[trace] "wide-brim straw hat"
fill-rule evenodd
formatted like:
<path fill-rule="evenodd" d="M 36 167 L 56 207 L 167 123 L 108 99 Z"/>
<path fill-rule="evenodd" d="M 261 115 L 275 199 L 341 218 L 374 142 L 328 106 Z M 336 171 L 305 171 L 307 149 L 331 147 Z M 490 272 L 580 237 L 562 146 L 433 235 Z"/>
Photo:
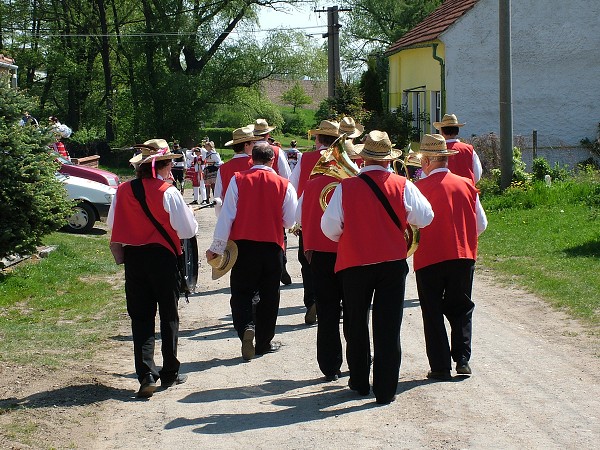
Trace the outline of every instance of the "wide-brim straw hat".
<path fill-rule="evenodd" d="M 351 139 L 346 139 L 344 143 L 344 147 L 347 154 L 350 159 L 356 159 L 360 158 L 358 154 L 357 154 L 355 150 L 355 146 L 352 141 Z"/>
<path fill-rule="evenodd" d="M 336 121 L 322 120 L 318 127 L 314 129 L 308 131 L 309 138 L 315 135 L 325 135 L 338 137 L 340 133 L 339 128 L 340 124 Z"/>
<path fill-rule="evenodd" d="M 231 146 L 240 143 L 250 141 L 256 141 L 262 138 L 254 135 L 254 125 L 249 125 L 244 127 L 239 128 L 233 131 L 232 135 L 232 139 L 224 144 L 224 146 Z"/>
<path fill-rule="evenodd" d="M 220 255 L 213 259 L 208 261 L 209 264 L 212 268 L 212 279 L 215 280 L 221 277 L 227 273 L 232 268 L 236 261 L 238 256 L 238 248 L 235 242 L 231 240 L 228 240 L 226 247 L 222 255 Z"/>
<path fill-rule="evenodd" d="M 420 145 L 419 153 L 426 156 L 449 156 L 459 153 L 455 150 L 451 150 L 447 149 L 445 138 L 439 134 L 425 134 L 422 139 Z"/>
<path fill-rule="evenodd" d="M 457 119 L 456 115 L 452 114 L 445 114 L 443 117 L 441 122 L 434 122 L 433 125 L 436 129 L 440 130 L 443 127 L 462 127 L 466 124 L 464 123 L 459 123 L 458 119 Z"/>
<path fill-rule="evenodd" d="M 345 133 L 347 136 L 347 138 L 354 138 L 358 137 L 363 134 L 364 130 L 364 126 L 355 122 L 355 120 L 351 117 L 346 116 L 341 119 L 339 126 L 339 133 L 340 135 Z"/>
<path fill-rule="evenodd" d="M 355 153 L 364 160 L 389 161 L 401 157 L 402 152 L 393 148 L 393 145 L 386 131 L 374 130 L 366 134 L 364 142 L 354 146 Z"/>
<path fill-rule="evenodd" d="M 269 133 L 275 129 L 276 129 L 276 126 L 269 126 L 268 122 L 264 119 L 260 118 L 262 119 L 256 119 L 255 123 L 253 124 L 252 124 L 254 128 L 254 132 L 253 130 L 255 136 L 261 136 L 265 134 Z"/>
<path fill-rule="evenodd" d="M 134 148 L 142 151 L 140 153 L 129 160 L 130 163 L 135 165 L 148 163 L 154 160 L 155 161 L 170 159 L 177 159 L 183 156 L 179 154 L 172 153 L 166 140 L 162 139 L 153 139 L 146 141 L 142 144 L 138 144 L 134 145 Z"/>

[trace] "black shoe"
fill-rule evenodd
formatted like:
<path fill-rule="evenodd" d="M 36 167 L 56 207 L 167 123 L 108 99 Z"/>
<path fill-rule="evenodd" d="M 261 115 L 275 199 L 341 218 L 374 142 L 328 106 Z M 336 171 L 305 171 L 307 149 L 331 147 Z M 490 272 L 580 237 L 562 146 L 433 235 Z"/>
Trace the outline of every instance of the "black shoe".
<path fill-rule="evenodd" d="M 462 375 L 471 375 L 472 371 L 467 360 L 463 359 L 457 363 L 456 366 L 456 370 L 457 374 Z"/>
<path fill-rule="evenodd" d="M 152 374 L 147 374 L 143 380 L 141 381 L 141 385 L 137 393 L 137 398 L 147 398 L 151 397 L 156 390 L 157 386 L 156 382 Z"/>
<path fill-rule="evenodd" d="M 161 386 L 165 388 L 173 387 L 173 386 L 185 383 L 187 380 L 188 376 L 184 374 L 177 374 L 177 376 L 173 379 L 166 380 L 162 379 L 161 380 Z"/>
<path fill-rule="evenodd" d="M 199 203 L 195 200 L 191 202 L 190 201 L 189 205 L 196 205 Z"/>
<path fill-rule="evenodd" d="M 280 280 L 283 285 L 288 285 L 292 284 L 292 281 L 290 276 L 288 272 L 287 271 L 283 271 Z"/>
<path fill-rule="evenodd" d="M 376 403 L 380 405 L 387 405 L 395 401 L 396 397 L 395 395 L 390 398 L 391 397 L 381 398 L 376 398 Z"/>
<path fill-rule="evenodd" d="M 448 381 L 452 379 L 451 375 L 449 370 L 447 371 L 429 371 L 427 374 L 427 378 L 430 379 L 438 380 L 443 381 Z"/>
<path fill-rule="evenodd" d="M 251 328 L 247 328 L 244 332 L 242 339 L 242 345 L 241 350 L 243 359 L 246 361 L 250 361 L 256 354 L 253 340 L 254 342 L 255 331 Z"/>
<path fill-rule="evenodd" d="M 256 349 L 256 354 L 259 355 L 264 355 L 264 354 L 277 352 L 281 347 L 282 346 L 281 342 L 277 341 L 271 341 L 267 347 L 265 348 Z"/>
<path fill-rule="evenodd" d="M 341 376 L 341 372 L 338 370 L 335 374 L 331 375 L 326 375 L 325 378 L 325 382 L 330 382 L 337 381 Z"/>
<path fill-rule="evenodd" d="M 348 382 L 348 386 L 351 390 L 355 391 L 361 396 L 365 396 L 369 395 L 370 391 L 370 386 L 360 388 L 356 386 L 353 385 L 351 379 Z"/>
<path fill-rule="evenodd" d="M 317 313 L 316 304 L 313 303 L 310 307 L 309 306 L 305 315 L 305 324 L 310 325 L 314 325 L 317 321 Z"/>
<path fill-rule="evenodd" d="M 203 205 L 208 204 L 208 201 L 206 200 L 202 200 L 200 204 Z"/>

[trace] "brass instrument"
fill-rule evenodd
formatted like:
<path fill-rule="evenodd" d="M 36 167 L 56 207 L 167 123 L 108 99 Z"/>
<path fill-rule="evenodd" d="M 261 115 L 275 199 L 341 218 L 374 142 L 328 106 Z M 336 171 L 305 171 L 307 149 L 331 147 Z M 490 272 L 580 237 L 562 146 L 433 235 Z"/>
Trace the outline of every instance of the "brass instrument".
<path fill-rule="evenodd" d="M 421 154 L 413 152 L 410 147 L 410 142 L 406 149 L 406 156 L 401 159 L 397 159 L 392 162 L 392 167 L 395 173 L 404 176 L 408 179 L 411 179 L 410 173 L 408 167 L 410 166 L 421 168 Z M 420 236 L 419 228 L 409 224 L 409 228 L 405 229 L 404 236 L 407 243 L 407 257 L 409 257 L 417 250 L 419 242 Z"/>
<path fill-rule="evenodd" d="M 344 144 L 346 140 L 346 134 L 343 134 L 333 142 L 331 146 L 322 152 L 321 156 L 310 173 L 309 178 L 315 175 L 327 175 L 341 181 L 341 180 L 358 175 L 358 169 L 355 164 L 351 161 L 347 154 Z M 331 191 L 335 189 L 340 181 L 334 181 L 326 185 L 321 192 L 319 199 L 321 208 L 324 212 L 327 206 L 327 197 Z"/>

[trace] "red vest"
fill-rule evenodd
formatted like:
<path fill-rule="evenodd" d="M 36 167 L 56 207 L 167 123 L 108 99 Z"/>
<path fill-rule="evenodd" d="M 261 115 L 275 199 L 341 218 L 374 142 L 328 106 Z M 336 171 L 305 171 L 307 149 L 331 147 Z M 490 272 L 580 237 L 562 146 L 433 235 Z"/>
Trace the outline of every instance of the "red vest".
<path fill-rule="evenodd" d="M 144 212 L 138 200 L 134 197 L 130 181 L 120 185 L 117 191 L 116 207 L 114 213 L 114 220 L 111 241 L 119 243 L 138 246 L 149 244 L 159 244 L 172 251 L 172 246 L 163 237 Z M 165 229 L 177 249 L 178 254 L 182 254 L 179 236 L 176 231 L 171 227 L 169 214 L 165 210 L 163 204 L 163 196 L 170 184 L 158 179 L 149 178 L 142 180 L 144 187 L 147 203 L 151 213 Z"/>
<path fill-rule="evenodd" d="M 235 178 L 238 191 L 237 213 L 231 228 L 230 239 L 235 240 L 249 240 L 261 242 L 274 242 L 284 248 L 283 222 L 282 212 L 283 202 L 287 191 L 288 181 L 271 171 L 259 169 L 255 169 L 236 173 Z"/>
<path fill-rule="evenodd" d="M 419 246 L 413 257 L 414 271 L 427 266 L 448 260 L 463 259 L 476 259 L 478 241 L 477 236 L 476 200 L 478 191 L 468 179 L 459 176 L 451 172 L 438 172 L 418 181 L 417 186 L 430 203 L 435 215 L 431 224 L 420 230 L 420 239 Z"/>
<path fill-rule="evenodd" d="M 324 235 L 321 229 L 321 219 L 323 215 L 323 210 L 320 204 L 320 195 L 324 187 L 330 183 L 339 181 L 334 178 L 326 175 L 320 175 L 306 182 L 304 190 L 302 204 L 302 214 L 301 218 L 302 228 L 303 245 L 305 250 L 314 250 L 322 252 L 337 252 L 337 248 L 338 244 Z M 328 202 L 334 192 L 331 189 L 326 199 Z"/>
<path fill-rule="evenodd" d="M 398 228 L 369 186 L 365 181 L 357 177 L 353 177 L 342 180 L 342 204 L 344 216 L 344 228 L 339 241 L 335 272 L 351 267 L 360 266 L 390 261 L 406 259 L 407 255 L 407 246 L 404 237 L 404 231 L 407 227 L 406 212 L 404 205 L 404 189 L 406 182 L 405 178 L 386 171 L 370 171 L 365 174 L 372 178 L 383 192 L 390 202 L 402 225 L 402 231 Z"/>
<path fill-rule="evenodd" d="M 300 161 L 300 170 L 297 193 L 299 198 L 303 192 L 305 183 L 309 180 L 310 174 L 312 170 L 315 166 L 321 155 L 319 151 L 312 151 L 304 153 Z"/>
<path fill-rule="evenodd" d="M 219 167 L 219 172 L 221 177 L 222 187 L 222 196 L 224 200 L 224 198 L 231 179 L 237 171 L 238 172 L 245 171 L 251 168 L 253 164 L 252 157 L 243 158 L 239 158 L 233 158 Z"/>
<path fill-rule="evenodd" d="M 459 151 L 459 153 L 452 156 L 448 157 L 448 169 L 453 173 L 462 177 L 469 178 L 475 183 L 475 178 L 473 170 L 473 155 L 474 149 L 471 145 L 461 142 L 451 142 L 447 144 L 447 148 L 453 150 Z"/>

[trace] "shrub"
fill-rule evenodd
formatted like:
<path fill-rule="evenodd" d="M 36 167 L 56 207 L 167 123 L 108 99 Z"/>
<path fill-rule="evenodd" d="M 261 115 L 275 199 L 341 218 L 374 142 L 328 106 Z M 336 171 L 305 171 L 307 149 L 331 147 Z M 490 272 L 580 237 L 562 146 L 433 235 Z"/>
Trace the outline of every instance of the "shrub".
<path fill-rule="evenodd" d="M 534 180 L 544 181 L 546 175 L 550 175 L 551 179 L 554 181 L 563 181 L 567 180 L 570 174 L 569 170 L 564 166 L 561 167 L 557 161 L 552 169 L 548 162 L 545 158 L 538 157 L 533 160 L 532 169 L 532 175 Z"/>
<path fill-rule="evenodd" d="M 307 130 L 310 126 L 310 124 L 306 123 L 302 116 L 300 114 L 289 112 L 282 112 L 284 123 L 282 127 L 282 131 L 284 134 L 301 135 L 305 135 Z"/>
<path fill-rule="evenodd" d="M 57 166 L 47 145 L 53 140 L 51 136 L 32 126 L 18 126 L 22 111 L 32 109 L 33 101 L 17 91 L 10 89 L 0 78 L 0 115 L 3 119 L 0 123 L 0 215 L 0 258 L 14 253 L 25 254 L 33 252 L 40 243 L 43 236 L 63 226 L 70 211 L 71 203 L 67 198 L 64 186 L 55 177 Z"/>

